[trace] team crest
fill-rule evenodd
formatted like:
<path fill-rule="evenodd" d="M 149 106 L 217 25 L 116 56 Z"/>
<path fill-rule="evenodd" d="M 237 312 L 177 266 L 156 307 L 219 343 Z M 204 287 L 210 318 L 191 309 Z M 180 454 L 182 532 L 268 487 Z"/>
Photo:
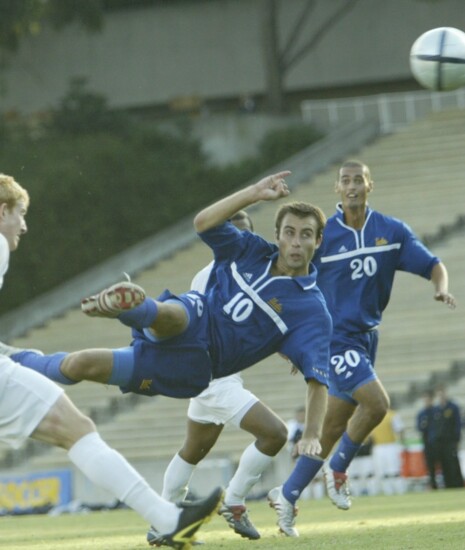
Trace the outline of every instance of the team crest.
<path fill-rule="evenodd" d="M 150 390 L 152 382 L 152 379 L 143 379 L 139 387 L 139 390 L 142 391 L 146 391 Z"/>
<path fill-rule="evenodd" d="M 268 303 L 272 309 L 278 313 L 281 313 L 282 311 L 282 304 L 280 304 L 277 298 L 273 298 L 268 301 Z"/>

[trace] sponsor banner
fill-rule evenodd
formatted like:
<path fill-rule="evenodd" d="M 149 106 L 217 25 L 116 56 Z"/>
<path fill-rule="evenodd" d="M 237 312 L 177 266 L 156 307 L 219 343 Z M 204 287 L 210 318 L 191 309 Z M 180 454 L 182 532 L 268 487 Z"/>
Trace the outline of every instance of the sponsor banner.
<path fill-rule="evenodd" d="M 0 510 L 4 513 L 23 513 L 37 509 L 67 504 L 72 500 L 72 472 L 68 469 L 64 470 L 53 470 L 13 476 L 0 476 Z"/>

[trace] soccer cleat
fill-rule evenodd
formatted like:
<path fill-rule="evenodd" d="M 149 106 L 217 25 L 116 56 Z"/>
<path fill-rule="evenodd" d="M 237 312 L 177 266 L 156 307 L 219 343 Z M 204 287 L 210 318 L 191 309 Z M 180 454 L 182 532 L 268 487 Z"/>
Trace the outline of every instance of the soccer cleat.
<path fill-rule="evenodd" d="M 10 346 L 2 342 L 0 342 L 0 355 L 10 357 L 13 355 L 20 353 L 27 352 L 31 352 L 39 355 L 43 355 L 43 352 L 39 350 L 35 349 L 23 348 L 19 348 L 12 346 Z"/>
<path fill-rule="evenodd" d="M 148 530 L 146 538 L 149 545 L 158 547 L 166 545 L 162 543 L 163 535 L 157 530 L 152 526 Z M 205 543 L 199 540 L 194 539 L 191 541 L 191 545 L 194 546 L 204 545 Z"/>
<path fill-rule="evenodd" d="M 115 318 L 120 314 L 125 311 L 131 310 L 141 304 L 144 300 L 146 296 L 144 290 L 139 286 L 127 281 L 123 281 L 101 291 L 99 294 L 91 296 L 82 300 L 81 305 L 82 311 L 87 315 L 93 317 L 98 317 Z"/>
<path fill-rule="evenodd" d="M 277 524 L 281 532 L 290 537 L 299 537 L 299 533 L 295 526 L 295 518 L 298 512 L 298 507 L 290 503 L 284 496 L 282 492 L 282 487 L 277 487 L 271 490 L 270 490 L 267 497 L 269 502 L 270 507 L 274 508 L 277 514 L 278 518 Z"/>
<path fill-rule="evenodd" d="M 219 486 L 206 498 L 190 502 L 186 501 L 178 503 L 177 506 L 182 509 L 176 529 L 172 533 L 160 535 L 154 529 L 155 539 L 152 535 L 152 528 L 147 535 L 147 541 L 152 546 L 168 546 L 180 550 L 189 550 L 194 542 L 193 539 L 196 532 L 202 525 L 210 520 L 212 516 L 219 508 L 224 495 L 223 489 Z"/>
<path fill-rule="evenodd" d="M 333 471 L 330 466 L 328 461 L 326 461 L 323 466 L 323 475 L 326 487 L 327 493 L 333 504 L 342 510 L 346 510 L 350 509 L 351 505 L 350 493 L 348 483 L 348 477 L 345 473 Z"/>
<path fill-rule="evenodd" d="M 228 524 L 234 531 L 236 533 L 247 539 L 256 540 L 260 538 L 260 534 L 249 519 L 246 507 L 242 505 L 232 505 L 230 506 L 223 503 L 218 512 L 218 513 L 224 517 Z"/>

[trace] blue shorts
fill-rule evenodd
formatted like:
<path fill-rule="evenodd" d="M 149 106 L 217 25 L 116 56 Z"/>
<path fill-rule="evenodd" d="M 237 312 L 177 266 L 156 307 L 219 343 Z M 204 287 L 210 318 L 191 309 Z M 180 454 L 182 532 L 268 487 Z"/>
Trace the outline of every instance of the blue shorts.
<path fill-rule="evenodd" d="M 120 387 L 123 393 L 130 392 L 148 396 L 161 395 L 178 398 L 187 398 L 196 396 L 207 388 L 212 378 L 212 364 L 209 352 L 208 323 L 208 317 L 203 296 L 195 292 L 188 292 L 177 297 L 166 291 L 156 299 L 160 301 L 177 300 L 183 303 L 189 316 L 189 326 L 181 335 L 171 338 L 157 341 L 152 339 L 141 331 L 133 330 L 133 340 L 131 344 L 134 353 L 132 375 L 128 383 Z M 121 349 L 122 354 L 126 353 Z"/>
<path fill-rule="evenodd" d="M 342 334 L 338 333 L 333 335 L 331 346 L 330 371 L 329 382 L 329 394 L 354 404 L 357 404 L 352 395 L 358 388 L 372 381 L 377 379 L 374 367 L 378 342 L 378 330 L 371 330 L 371 331 L 360 333 Z"/>

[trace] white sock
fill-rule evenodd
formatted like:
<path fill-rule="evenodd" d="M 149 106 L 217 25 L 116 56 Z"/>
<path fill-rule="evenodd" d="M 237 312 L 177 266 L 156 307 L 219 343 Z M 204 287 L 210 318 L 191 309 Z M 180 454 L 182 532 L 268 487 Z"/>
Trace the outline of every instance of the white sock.
<path fill-rule="evenodd" d="M 167 534 L 175 530 L 181 510 L 172 503 L 166 501 L 152 489 L 142 477 L 126 460 L 122 455 L 105 443 L 97 432 L 91 432 L 83 437 L 74 444 L 68 452 L 69 459 L 95 484 L 113 494 L 116 498 L 125 503 L 137 512 L 161 533 Z"/>
<path fill-rule="evenodd" d="M 273 457 L 266 455 L 258 450 L 253 442 L 244 451 L 240 459 L 237 470 L 227 487 L 224 502 L 229 505 L 240 505 L 245 503 L 245 499 L 250 490 L 260 478 L 263 472 L 273 460 Z"/>
<path fill-rule="evenodd" d="M 164 480 L 162 493 L 162 497 L 171 502 L 178 502 L 184 500 L 188 492 L 188 486 L 192 475 L 196 466 L 188 463 L 177 454 L 176 454 L 171 461 L 166 469 L 164 476 Z"/>

